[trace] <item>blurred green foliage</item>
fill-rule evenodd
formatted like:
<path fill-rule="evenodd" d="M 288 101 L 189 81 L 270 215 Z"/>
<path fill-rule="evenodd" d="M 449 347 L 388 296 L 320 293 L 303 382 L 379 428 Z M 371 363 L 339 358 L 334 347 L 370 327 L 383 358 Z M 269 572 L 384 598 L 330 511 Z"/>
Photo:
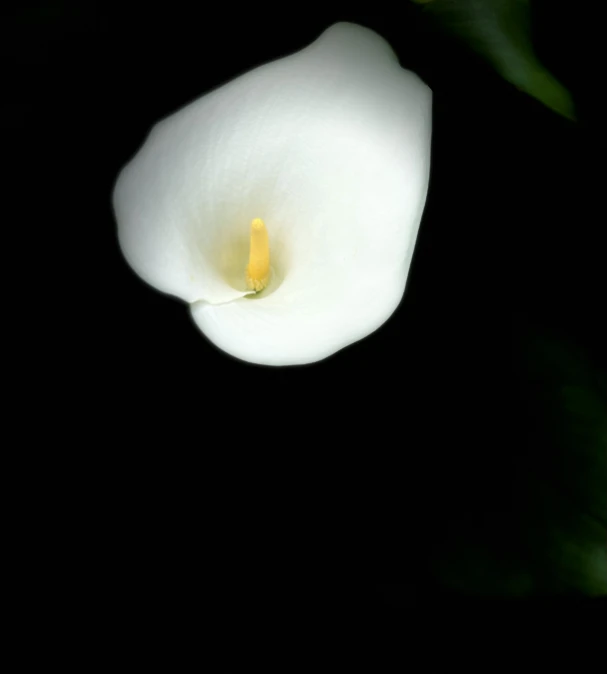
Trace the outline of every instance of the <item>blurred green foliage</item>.
<path fill-rule="evenodd" d="M 461 40 L 490 63 L 502 77 L 521 90 L 532 96 L 557 113 L 569 119 L 575 119 L 575 109 L 571 94 L 538 59 L 532 39 L 531 0 L 412 0 L 443 30 Z"/>
<path fill-rule="evenodd" d="M 483 518 L 485 503 L 478 502 L 478 522 L 463 522 L 448 547 L 436 560 L 436 570 L 442 583 L 455 590 L 485 596 L 607 596 L 607 383 L 588 355 L 573 341 L 527 326 L 515 338 L 514 347 L 521 356 L 518 374 L 522 394 L 526 400 L 530 429 L 519 478 L 514 490 L 516 503 L 508 516 L 491 518 L 489 526 Z"/>

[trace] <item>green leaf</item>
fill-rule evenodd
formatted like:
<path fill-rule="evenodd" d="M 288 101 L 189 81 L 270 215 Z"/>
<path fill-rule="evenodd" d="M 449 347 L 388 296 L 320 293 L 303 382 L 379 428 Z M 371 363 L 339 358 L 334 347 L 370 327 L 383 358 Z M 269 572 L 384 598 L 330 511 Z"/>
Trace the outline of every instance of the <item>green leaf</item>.
<path fill-rule="evenodd" d="M 449 545 L 437 561 L 436 567 L 440 580 L 447 586 L 466 594 L 498 596 L 568 595 L 607 596 L 607 381 L 587 352 L 568 338 L 522 323 L 513 341 L 513 367 L 520 384 L 521 399 L 531 422 L 528 432 L 519 438 L 523 451 L 515 492 L 519 508 L 515 511 L 495 512 L 488 527 L 473 521 L 462 521 Z M 482 514 L 487 505 L 479 500 L 478 509 Z M 513 399 L 512 408 L 517 409 L 518 401 Z"/>
<path fill-rule="evenodd" d="M 532 96 L 554 111 L 570 119 L 575 119 L 574 103 L 569 92 L 545 67 L 538 59 L 532 44 L 530 0 L 413 0 L 447 32 L 453 34 L 488 61 L 508 81 L 521 90 Z"/>
<path fill-rule="evenodd" d="M 528 340 L 525 355 L 535 418 L 554 453 L 540 468 L 538 475 L 543 481 L 532 481 L 532 488 L 537 490 L 534 502 L 536 532 L 541 532 L 537 544 L 538 553 L 537 560 L 541 569 L 551 569 L 551 574 L 544 586 L 549 590 L 572 590 L 589 595 L 607 595 L 607 383 L 597 364 L 580 347 L 565 339 L 537 334 Z"/>

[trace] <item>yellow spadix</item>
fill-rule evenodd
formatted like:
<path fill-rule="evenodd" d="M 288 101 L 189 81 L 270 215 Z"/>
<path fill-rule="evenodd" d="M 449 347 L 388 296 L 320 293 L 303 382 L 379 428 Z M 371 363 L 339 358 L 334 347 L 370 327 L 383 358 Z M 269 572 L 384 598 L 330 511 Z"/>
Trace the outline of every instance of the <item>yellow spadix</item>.
<path fill-rule="evenodd" d="M 251 222 L 250 247 L 249 263 L 246 269 L 246 283 L 249 290 L 254 290 L 258 292 L 264 289 L 267 285 L 270 273 L 270 265 L 269 242 L 268 233 L 264 223 L 261 219 L 257 218 Z"/>

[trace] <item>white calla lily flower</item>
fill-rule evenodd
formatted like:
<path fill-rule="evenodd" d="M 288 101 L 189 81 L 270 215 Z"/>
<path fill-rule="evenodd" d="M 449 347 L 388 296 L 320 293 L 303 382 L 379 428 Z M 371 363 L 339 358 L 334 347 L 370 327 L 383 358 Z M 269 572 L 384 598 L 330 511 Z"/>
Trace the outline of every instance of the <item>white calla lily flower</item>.
<path fill-rule="evenodd" d="M 428 188 L 431 128 L 431 91 L 416 75 L 401 68 L 389 45 L 374 32 L 354 24 L 340 23 L 329 28 L 312 44 L 298 53 L 257 68 L 193 102 L 156 125 L 137 154 L 120 172 L 113 197 L 120 246 L 129 264 L 149 285 L 189 302 L 194 322 L 217 347 L 242 360 L 269 365 L 289 365 L 315 362 L 370 334 L 388 319 L 402 299 Z"/>

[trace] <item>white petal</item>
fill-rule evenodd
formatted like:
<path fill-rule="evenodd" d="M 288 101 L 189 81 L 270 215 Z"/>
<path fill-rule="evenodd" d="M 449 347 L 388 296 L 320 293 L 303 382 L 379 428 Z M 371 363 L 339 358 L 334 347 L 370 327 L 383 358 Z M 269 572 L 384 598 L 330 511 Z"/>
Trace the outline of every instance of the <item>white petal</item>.
<path fill-rule="evenodd" d="M 243 360 L 272 365 L 306 363 L 318 360 L 371 333 L 391 315 L 402 297 L 427 192 L 431 129 L 431 91 L 412 73 L 402 69 L 386 42 L 370 30 L 351 24 L 336 24 L 304 51 L 252 71 L 189 105 L 155 127 L 144 146 L 119 177 L 114 197 L 121 246 L 129 262 L 148 283 L 191 302 L 195 322 L 218 347 Z M 268 228 L 275 279 L 274 286 L 258 296 L 242 297 L 250 220 L 260 216 Z"/>

